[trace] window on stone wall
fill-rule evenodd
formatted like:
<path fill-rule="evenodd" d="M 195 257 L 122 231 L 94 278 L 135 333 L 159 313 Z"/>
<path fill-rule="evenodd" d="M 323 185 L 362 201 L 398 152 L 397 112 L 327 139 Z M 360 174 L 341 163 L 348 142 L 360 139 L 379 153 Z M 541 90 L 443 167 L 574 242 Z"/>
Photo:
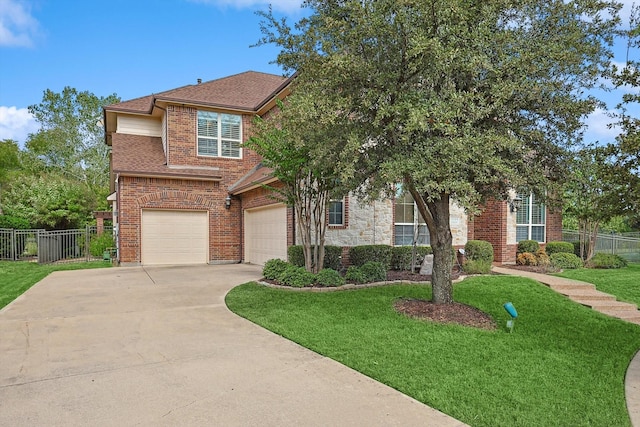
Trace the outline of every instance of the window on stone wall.
<path fill-rule="evenodd" d="M 545 242 L 546 216 L 546 206 L 540 199 L 533 194 L 520 193 L 519 196 L 522 200 L 521 207 L 517 210 L 516 240 L 519 242 L 523 240 L 534 240 L 542 243 Z"/>
<path fill-rule="evenodd" d="M 394 245 L 399 246 L 413 245 L 415 238 L 417 245 L 430 245 L 430 236 L 426 225 L 418 211 L 414 200 L 410 194 L 402 195 L 399 189 L 399 193 L 396 197 L 395 204 Z"/>
<path fill-rule="evenodd" d="M 199 156 L 237 158 L 241 158 L 242 126 L 242 117 L 239 115 L 226 114 L 207 111 L 198 111 L 197 130 L 197 150 Z"/>
<path fill-rule="evenodd" d="M 328 226 L 345 226 L 345 202 L 344 198 L 340 199 L 334 199 L 329 202 L 328 215 Z"/>

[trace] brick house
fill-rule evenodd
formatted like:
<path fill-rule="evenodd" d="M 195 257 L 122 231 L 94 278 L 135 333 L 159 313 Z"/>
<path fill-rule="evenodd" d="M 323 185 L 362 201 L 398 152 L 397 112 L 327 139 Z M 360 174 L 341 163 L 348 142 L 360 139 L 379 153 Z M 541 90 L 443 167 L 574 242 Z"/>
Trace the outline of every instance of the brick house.
<path fill-rule="evenodd" d="M 253 117 L 266 115 L 276 104 L 277 100 L 287 97 L 290 80 L 280 76 L 251 71 L 219 79 L 186 86 L 104 107 L 105 141 L 111 148 L 110 180 L 119 260 L 122 264 L 263 263 L 272 257 L 286 258 L 286 249 L 296 241 L 292 209 L 278 202 L 261 186 L 266 183 L 277 185 L 268 168 L 262 167 L 258 154 L 241 146 L 250 136 Z M 419 221 L 415 206 L 409 196 L 363 204 L 353 196 L 330 202 L 327 243 L 343 246 L 367 244 L 410 245 L 416 226 L 419 231 L 419 244 L 429 244 L 426 226 Z M 526 195 L 522 208 L 513 213 L 506 202 L 490 202 L 482 215 L 469 220 L 462 209 L 453 205 L 451 222 L 455 245 L 461 247 L 471 238 L 489 240 L 494 246 L 497 262 L 514 262 L 516 241 L 533 237 L 542 242 L 560 239 L 561 218 Z"/>

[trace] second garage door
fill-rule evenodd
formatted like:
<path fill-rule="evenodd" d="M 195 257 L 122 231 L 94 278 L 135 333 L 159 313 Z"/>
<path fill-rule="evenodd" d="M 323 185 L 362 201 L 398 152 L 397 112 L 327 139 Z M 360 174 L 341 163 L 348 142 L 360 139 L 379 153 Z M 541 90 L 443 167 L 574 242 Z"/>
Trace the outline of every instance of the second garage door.
<path fill-rule="evenodd" d="M 162 264 L 203 264 L 208 262 L 209 231 L 207 211 L 142 210 L 141 244 L 141 257 L 143 265 Z"/>
<path fill-rule="evenodd" d="M 269 207 L 256 209 L 246 210 L 244 218 L 245 226 L 245 261 L 255 264 L 263 265 L 268 259 L 279 258 L 285 260 L 287 259 L 287 216 L 286 207 L 280 203 Z"/>

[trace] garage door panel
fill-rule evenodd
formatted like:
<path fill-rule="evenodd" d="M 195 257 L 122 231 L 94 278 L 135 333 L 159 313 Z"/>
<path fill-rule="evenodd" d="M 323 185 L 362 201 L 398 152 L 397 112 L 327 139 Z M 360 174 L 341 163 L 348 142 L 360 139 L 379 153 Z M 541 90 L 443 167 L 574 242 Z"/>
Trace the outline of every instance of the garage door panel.
<path fill-rule="evenodd" d="M 287 224 L 286 206 L 279 204 L 278 205 L 266 208 L 250 210 L 245 211 L 245 261 L 252 263 L 262 265 L 269 259 L 278 258 L 286 260 L 287 256 L 287 242 L 286 238 Z"/>
<path fill-rule="evenodd" d="M 147 265 L 154 264 L 200 264 L 208 262 L 208 243 L 209 239 L 208 222 L 208 212 L 203 211 L 142 210 L 142 263 Z"/>

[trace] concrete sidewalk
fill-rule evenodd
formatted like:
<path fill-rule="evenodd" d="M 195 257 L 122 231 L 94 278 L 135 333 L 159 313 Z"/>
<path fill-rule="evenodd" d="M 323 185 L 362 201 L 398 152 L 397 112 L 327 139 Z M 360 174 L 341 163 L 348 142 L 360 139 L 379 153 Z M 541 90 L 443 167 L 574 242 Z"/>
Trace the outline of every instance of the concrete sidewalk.
<path fill-rule="evenodd" d="M 631 323 L 640 324 L 640 314 L 636 305 L 617 301 L 614 296 L 596 290 L 594 285 L 589 283 L 550 275 L 494 266 L 491 270 L 497 273 L 530 278 L 546 285 L 580 304 L 587 306 L 595 310 Z M 640 353 L 636 353 L 630 363 L 625 376 L 625 393 L 627 409 L 633 426 L 640 427 Z"/>
<path fill-rule="evenodd" d="M 246 265 L 221 266 L 142 267 L 56 272 L 44 279 L 0 312 L 0 425 L 22 426 L 129 425 L 159 426 L 180 425 L 269 426 L 463 426 L 460 422 L 336 362 L 312 352 L 238 317 L 226 308 L 223 296 L 234 286 L 260 277 L 260 268 Z"/>

